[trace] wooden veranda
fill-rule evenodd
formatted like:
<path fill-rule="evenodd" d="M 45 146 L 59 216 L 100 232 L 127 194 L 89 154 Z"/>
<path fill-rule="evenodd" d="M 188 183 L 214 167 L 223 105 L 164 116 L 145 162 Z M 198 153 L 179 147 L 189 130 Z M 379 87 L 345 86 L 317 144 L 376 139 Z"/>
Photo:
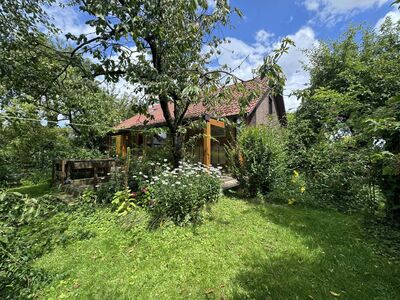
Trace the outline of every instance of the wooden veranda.
<path fill-rule="evenodd" d="M 201 150 L 202 154 L 200 158 L 202 163 L 209 166 L 212 164 L 212 127 L 225 130 L 225 122 L 206 116 L 205 117 L 206 124 L 203 133 L 202 149 Z M 121 132 L 115 135 L 115 140 L 116 154 L 120 157 L 125 158 L 127 154 L 127 150 L 129 147 L 129 145 L 132 141 L 131 132 L 127 131 L 128 132 Z M 136 134 L 134 138 L 134 143 L 139 144 L 139 140 L 145 147 L 150 147 L 153 145 L 149 144 L 148 137 L 144 136 L 145 135 Z"/>

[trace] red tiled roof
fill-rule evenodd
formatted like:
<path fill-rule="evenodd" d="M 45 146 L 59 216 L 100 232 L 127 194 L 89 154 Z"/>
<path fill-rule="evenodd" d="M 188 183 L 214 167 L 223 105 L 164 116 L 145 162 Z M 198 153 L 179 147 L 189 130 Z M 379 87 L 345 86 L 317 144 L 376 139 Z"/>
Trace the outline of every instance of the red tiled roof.
<path fill-rule="evenodd" d="M 212 107 L 207 107 L 202 103 L 194 104 L 190 105 L 185 115 L 185 119 L 199 118 L 205 115 L 209 115 L 217 118 L 233 116 L 240 114 L 240 109 L 239 100 L 244 94 L 233 85 L 225 88 L 229 89 L 228 94 L 231 99 Z M 122 122 L 116 126 L 116 129 L 127 129 L 138 126 L 149 125 L 160 125 L 166 122 L 161 107 L 159 103 L 148 108 L 148 113 L 151 117 L 140 114 L 134 116 Z M 263 84 L 258 80 L 253 80 L 244 84 L 244 87 L 248 90 L 255 90 L 260 88 L 259 84 Z M 250 114 L 255 108 L 262 97 L 255 97 L 249 104 L 245 111 Z M 168 106 L 172 116 L 173 114 L 173 103 L 169 103 Z"/>

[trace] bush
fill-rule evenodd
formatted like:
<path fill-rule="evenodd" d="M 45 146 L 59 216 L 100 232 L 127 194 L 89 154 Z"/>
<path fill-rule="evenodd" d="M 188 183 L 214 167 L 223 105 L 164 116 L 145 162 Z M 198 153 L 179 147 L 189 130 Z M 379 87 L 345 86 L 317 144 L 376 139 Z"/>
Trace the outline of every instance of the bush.
<path fill-rule="evenodd" d="M 361 151 L 356 151 L 350 147 L 345 140 L 332 142 L 320 143 L 309 149 L 307 157 L 308 164 L 304 169 L 307 179 L 307 184 L 309 187 L 309 191 L 312 195 L 313 204 L 319 206 L 332 207 L 342 211 L 357 211 L 371 208 L 374 204 L 370 202 L 370 198 L 368 194 L 368 168 L 366 160 Z"/>
<path fill-rule="evenodd" d="M 291 205 L 308 202 L 309 190 L 308 192 L 309 187 L 307 186 L 304 174 L 302 174 L 297 170 L 293 170 L 292 174 L 288 173 L 286 178 L 282 178 L 275 184 L 272 192 L 269 196 L 269 199 L 277 202 L 286 204 Z"/>
<path fill-rule="evenodd" d="M 265 195 L 272 191 L 276 182 L 281 178 L 285 176 L 286 166 L 286 153 L 284 139 L 284 134 L 283 130 L 277 128 L 262 126 L 264 127 L 246 127 L 241 131 L 236 145 L 227 149 L 228 159 L 230 163 L 229 168 L 235 178 L 237 178 L 242 186 L 250 196 L 254 196 L 260 193 Z"/>
<path fill-rule="evenodd" d="M 37 198 L 32 198 L 20 193 L 0 191 L 0 299 L 26 299 L 35 298 L 35 291 L 50 280 L 50 275 L 32 266 L 34 260 L 52 249 L 56 245 L 66 245 L 73 241 L 93 238 L 94 233 L 79 226 L 75 225 L 73 230 L 70 229 L 71 224 L 81 222 L 96 211 L 92 204 L 82 202 L 77 205 L 68 205 L 60 199 L 53 195 L 47 195 Z"/>
<path fill-rule="evenodd" d="M 71 139 L 70 131 L 65 128 L 38 126 L 32 127 L 31 122 L 22 129 L 15 131 L 14 126 L 18 127 L 18 125 L 13 123 L 13 126 L 0 128 L 0 187 L 5 187 L 16 186 L 21 184 L 38 184 L 50 179 L 52 162 L 54 159 L 73 158 L 80 159 L 101 158 L 105 155 L 96 149 L 88 149 L 81 145 L 76 144 L 76 140 Z"/>
<path fill-rule="evenodd" d="M 168 159 L 164 158 L 164 159 L 158 158 L 160 159 L 151 160 L 147 157 L 134 157 L 130 159 L 129 169 L 128 182 L 129 188 L 133 191 L 138 191 L 139 187 L 142 187 L 144 181 L 158 174 L 162 173 L 168 163 Z"/>
<path fill-rule="evenodd" d="M 31 268 L 31 260 L 37 256 L 37 252 L 33 247 L 29 247 L 26 242 L 31 236 L 26 234 L 21 234 L 21 229 L 29 223 L 36 220 L 38 217 L 48 215 L 54 209 L 50 209 L 49 202 L 52 200 L 44 197 L 42 202 L 37 199 L 30 198 L 25 195 L 14 192 L 0 192 L 0 298 L 5 299 L 14 299 L 27 298 L 31 296 L 32 290 L 44 280 L 45 274 L 37 270 Z"/>
<path fill-rule="evenodd" d="M 108 204 L 112 202 L 114 194 L 119 191 L 123 190 L 123 180 L 122 176 L 118 175 L 116 175 L 111 179 L 107 182 L 100 184 L 96 191 L 96 198 L 97 202 L 104 204 Z"/>
<path fill-rule="evenodd" d="M 296 149 L 304 149 L 300 144 L 304 141 L 299 138 L 294 138 L 290 139 L 292 151 L 291 163 L 293 168 L 300 171 L 302 180 L 305 181 L 306 191 L 302 201 L 312 206 L 333 208 L 342 211 L 350 211 L 373 210 L 377 205 L 369 194 L 370 177 L 369 173 L 368 156 L 362 151 L 356 148 L 356 140 L 350 136 L 337 139 L 325 139 L 308 146 L 306 151 Z M 290 186 L 285 188 L 289 190 Z"/>
<path fill-rule="evenodd" d="M 122 216 L 126 215 L 130 212 L 137 207 L 134 201 L 134 198 L 129 188 L 116 192 L 114 195 L 111 203 L 112 203 L 118 215 Z"/>
<path fill-rule="evenodd" d="M 147 185 L 147 191 L 150 191 L 153 199 L 150 204 L 150 210 L 156 223 L 159 224 L 169 220 L 178 225 L 183 225 L 189 223 L 196 223 L 201 221 L 203 209 L 208 205 L 217 201 L 221 191 L 220 170 L 213 168 L 208 168 L 200 164 L 195 165 L 186 163 L 181 163 L 180 167 L 176 169 L 172 169 L 167 165 L 162 165 L 162 172 L 155 176 L 147 179 L 145 174 L 143 184 Z"/>

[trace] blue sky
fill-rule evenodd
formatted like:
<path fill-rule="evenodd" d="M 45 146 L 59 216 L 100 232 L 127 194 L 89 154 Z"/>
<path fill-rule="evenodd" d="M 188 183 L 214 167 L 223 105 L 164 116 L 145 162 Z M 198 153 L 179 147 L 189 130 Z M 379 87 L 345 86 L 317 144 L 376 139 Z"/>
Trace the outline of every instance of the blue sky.
<path fill-rule="evenodd" d="M 223 28 L 223 35 L 232 42 L 221 47 L 222 54 L 216 59 L 215 63 L 226 64 L 234 68 L 241 63 L 241 68 L 235 71 L 239 77 L 246 79 L 252 77 L 252 70 L 262 63 L 262 58 L 275 48 L 283 37 L 288 36 L 293 39 L 297 47 L 290 50 L 288 54 L 282 59 L 281 64 L 287 77 L 287 86 L 285 92 L 285 102 L 288 110 L 295 109 L 298 105 L 297 98 L 290 96 L 291 91 L 305 87 L 309 80 L 309 75 L 302 68 L 302 62 L 308 62 L 302 50 L 311 48 L 317 45 L 320 40 L 335 40 L 347 29 L 350 24 L 364 24 L 373 28 L 377 26 L 385 17 L 389 16 L 396 21 L 400 21 L 400 12 L 397 8 L 390 5 L 392 0 L 259 0 L 230 0 L 231 6 L 240 8 L 244 15 L 243 19 L 235 16 L 232 21 L 234 29 Z M 53 8 L 48 11 L 53 17 L 56 24 L 64 32 L 71 32 L 75 34 L 87 33 L 91 31 L 90 27 L 84 24 L 84 17 L 72 8 Z M 122 82 L 118 88 L 126 88 Z M 211 6 L 214 0 L 208 0 Z M 242 63 L 246 57 L 246 61 Z"/>
<path fill-rule="evenodd" d="M 319 39 L 334 39 L 347 28 L 348 24 L 353 23 L 359 24 L 364 22 L 368 25 L 375 26 L 378 20 L 394 9 L 390 4 L 390 1 L 380 0 L 317 0 L 312 1 L 302 0 L 282 0 L 278 1 L 266 0 L 230 0 L 232 6 L 239 7 L 245 15 L 244 19 L 234 18 L 235 29 L 231 30 L 224 30 L 228 35 L 237 37 L 249 43 L 253 42 L 254 32 L 263 29 L 275 34 L 277 36 L 284 36 L 292 34 L 298 31 L 302 26 L 311 26 Z M 319 5 L 314 7 L 309 3 L 317 3 L 312 5 Z M 343 6 L 339 3 L 345 3 Z"/>

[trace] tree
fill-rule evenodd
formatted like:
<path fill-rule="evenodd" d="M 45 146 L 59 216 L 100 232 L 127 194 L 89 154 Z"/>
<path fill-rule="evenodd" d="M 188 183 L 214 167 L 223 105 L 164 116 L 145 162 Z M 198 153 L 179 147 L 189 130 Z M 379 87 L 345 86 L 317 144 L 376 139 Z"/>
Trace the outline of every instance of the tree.
<path fill-rule="evenodd" d="M 354 187 L 356 181 L 371 180 L 372 185 L 378 184 L 385 195 L 388 215 L 398 222 L 400 218 L 399 177 L 400 172 L 398 167 L 399 139 L 398 125 L 399 115 L 397 111 L 400 86 L 399 78 L 400 52 L 400 24 L 387 19 L 378 32 L 361 28 L 352 28 L 339 40 L 332 43 L 322 43 L 309 53 L 311 63 L 308 67 L 311 77 L 310 87 L 298 93 L 303 102 L 295 115 L 295 120 L 292 124 L 291 152 L 296 153 L 293 163 L 294 167 L 299 167 L 305 170 L 318 171 L 318 177 L 322 172 L 326 179 L 338 170 L 339 176 L 333 179 L 346 184 L 341 180 L 349 179 Z M 345 191 L 350 191 L 350 187 L 342 191 L 338 190 L 335 193 L 342 198 Z M 325 155 L 329 164 L 324 164 L 320 159 Z"/>
<path fill-rule="evenodd" d="M 50 22 L 44 8 L 47 6 L 52 4 L 56 0 L 2 0 L 0 4 L 0 41 L 25 40 L 29 37 L 33 37 L 40 33 L 40 29 L 47 29 L 54 32 L 55 28 Z"/>
<path fill-rule="evenodd" d="M 49 126 L 56 126 L 61 116 L 74 131 L 75 135 L 81 138 L 89 148 L 95 148 L 101 145 L 101 138 L 109 131 L 113 124 L 124 118 L 129 111 L 130 104 L 127 99 L 120 99 L 111 93 L 102 88 L 99 82 L 81 72 L 84 67 L 88 68 L 89 62 L 82 59 L 76 59 L 76 64 L 64 70 L 66 64 L 69 60 L 69 52 L 67 48 L 55 45 L 43 36 L 37 36 L 34 42 L 24 47 L 25 41 L 18 40 L 8 43 L 8 47 L 0 49 L 0 83 L 3 88 L 0 94 L 0 105 L 4 112 L 13 116 L 18 115 L 16 108 L 21 107 L 21 103 L 33 104 L 36 109 L 36 118 L 49 121 Z"/>
<path fill-rule="evenodd" d="M 77 46 L 71 53 L 71 58 L 77 57 L 83 53 L 91 53 L 98 63 L 92 65 L 91 71 L 94 76 L 103 75 L 108 81 L 115 82 L 122 78 L 137 86 L 136 92 L 145 95 L 144 102 L 146 106 L 159 102 L 171 137 L 174 165 L 177 166 L 182 157 L 182 139 L 181 126 L 187 110 L 190 104 L 202 101 L 207 102 L 215 101 L 215 97 L 207 97 L 208 93 L 216 93 L 218 85 L 223 78 L 226 84 L 230 82 L 244 82 L 231 74 L 229 69 L 223 68 L 210 70 L 207 66 L 210 58 L 218 51 L 217 47 L 223 40 L 214 33 L 216 27 L 228 25 L 232 11 L 227 0 L 217 0 L 215 8 L 210 8 L 207 0 L 122 0 L 112 1 L 92 0 L 86 1 L 74 0 L 81 11 L 90 15 L 89 25 L 93 27 L 96 34 L 75 36 L 70 33 L 66 36 L 76 42 Z M 260 70 L 261 78 L 268 75 L 271 85 L 275 82 L 282 89 L 282 73 L 276 62 L 291 42 L 287 39 L 273 57 L 266 58 Z M 248 97 L 243 97 L 243 101 L 249 101 Z M 240 15 L 240 10 L 234 10 Z M 173 108 L 169 109 L 171 103 Z"/>

